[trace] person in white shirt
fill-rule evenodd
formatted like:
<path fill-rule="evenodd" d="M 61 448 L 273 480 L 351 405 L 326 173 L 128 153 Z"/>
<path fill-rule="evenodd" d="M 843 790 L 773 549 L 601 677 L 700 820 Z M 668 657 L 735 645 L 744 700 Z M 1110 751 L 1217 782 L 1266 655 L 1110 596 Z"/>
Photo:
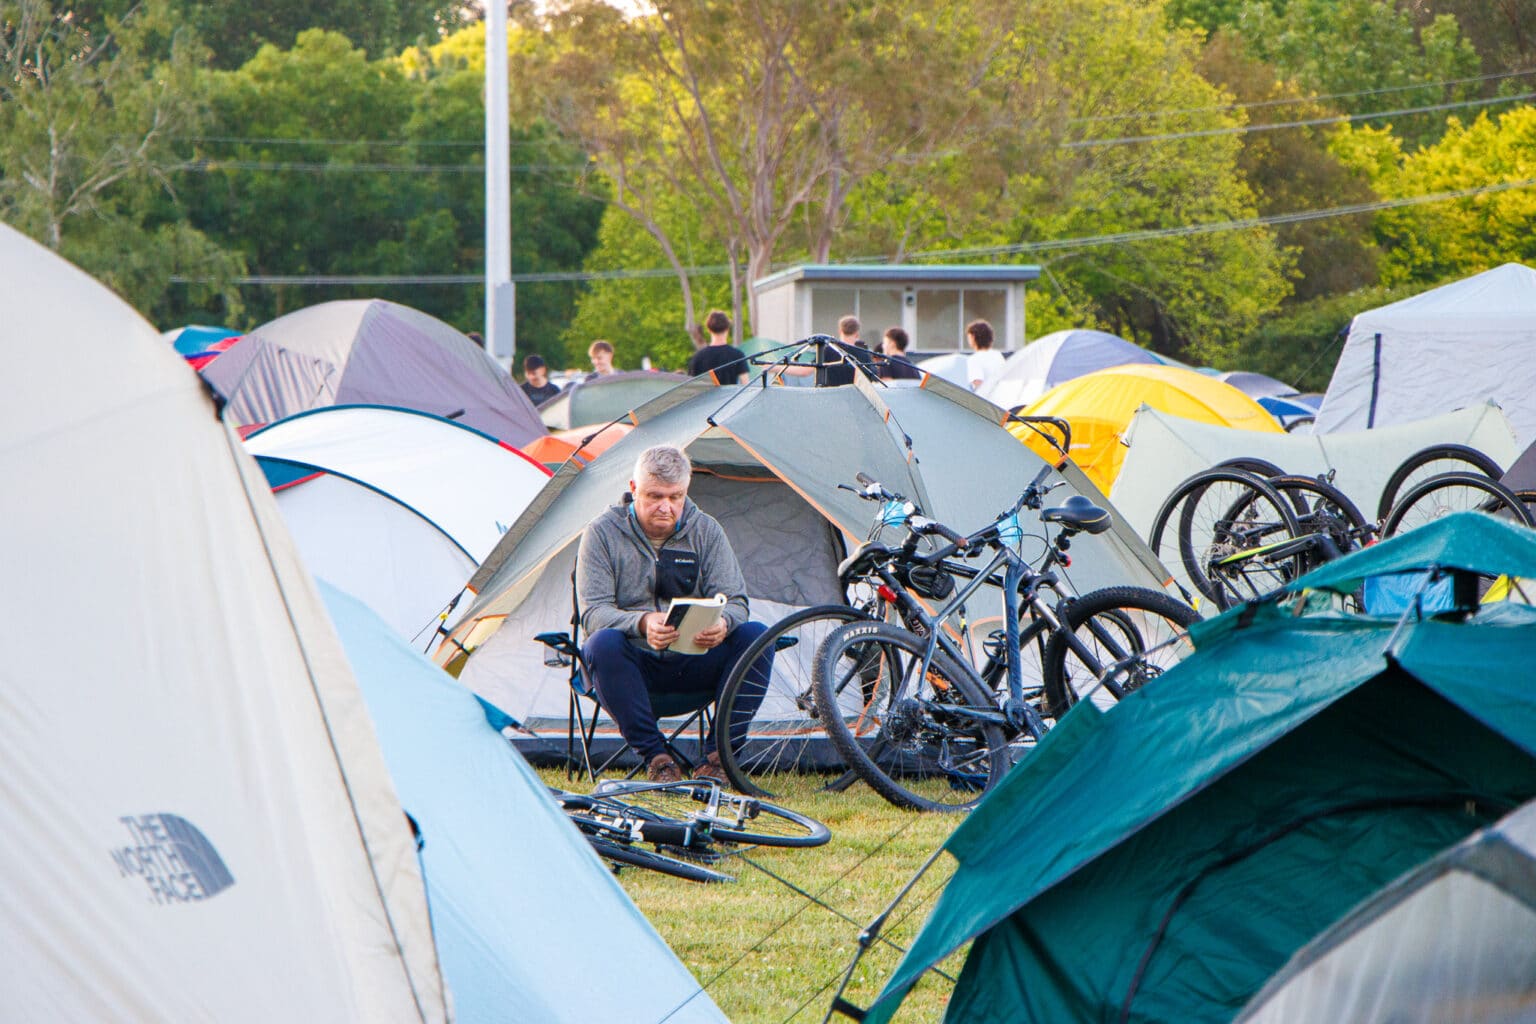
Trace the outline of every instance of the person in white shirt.
<path fill-rule="evenodd" d="M 976 351 L 967 360 L 966 373 L 971 392 L 983 393 L 1002 373 L 1005 366 L 1005 355 L 992 349 L 994 336 L 992 326 L 986 320 L 975 320 L 966 327 L 966 343 Z"/>

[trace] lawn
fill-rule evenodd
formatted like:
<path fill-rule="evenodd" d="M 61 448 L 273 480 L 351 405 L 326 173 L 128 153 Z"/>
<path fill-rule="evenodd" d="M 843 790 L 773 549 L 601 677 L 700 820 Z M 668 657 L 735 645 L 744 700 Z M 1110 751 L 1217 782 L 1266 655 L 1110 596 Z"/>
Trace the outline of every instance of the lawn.
<path fill-rule="evenodd" d="M 861 783 L 843 794 L 817 791 L 824 780 L 807 777 L 775 801 L 827 823 L 833 834 L 827 846 L 804 850 L 755 848 L 718 866 L 738 879 L 733 885 L 702 885 L 630 868 L 619 874 L 625 889 L 726 1015 L 737 1024 L 821 1021 L 857 947 L 857 935 L 894 897 L 962 819 L 956 815 L 918 814 L 897 810 Z M 911 942 L 954 864 L 943 854 L 896 910 L 883 935 L 903 948 Z M 892 972 L 901 953 L 879 943 L 863 959 L 845 997 L 866 1007 Z M 907 999 L 899 1021 L 938 1021 L 952 982 L 931 972 Z M 552 785 L 565 786 L 563 770 L 541 772 Z M 789 882 L 833 908 L 820 907 L 784 884 Z M 960 953 L 943 966 L 952 977 L 960 970 Z"/>

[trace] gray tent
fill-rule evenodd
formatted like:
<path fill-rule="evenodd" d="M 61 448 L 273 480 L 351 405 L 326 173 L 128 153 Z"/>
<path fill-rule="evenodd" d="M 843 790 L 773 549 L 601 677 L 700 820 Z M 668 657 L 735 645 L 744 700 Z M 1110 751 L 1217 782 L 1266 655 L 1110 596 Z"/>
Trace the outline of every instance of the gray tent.
<path fill-rule="evenodd" d="M 540 405 L 538 411 L 543 423 L 552 430 L 607 424 L 689 378 L 685 374 L 639 370 L 599 376 L 575 383 Z"/>
<path fill-rule="evenodd" d="M 754 618 L 771 623 L 794 608 L 841 600 L 835 570 L 849 540 L 865 537 L 873 507 L 837 487 L 863 471 L 917 500 L 926 511 L 959 530 L 976 530 L 1014 501 L 1042 462 L 1001 427 L 1001 410 L 936 378 L 928 377 L 923 388 L 893 388 L 862 380 L 840 387 L 719 386 L 689 381 L 635 411 L 632 432 L 588 466 L 568 461 L 512 527 L 469 585 L 477 596 L 438 651 L 438 660 L 489 701 L 531 724 L 565 724 L 567 692 L 565 671 L 544 666 L 535 633 L 567 627 L 571 609 L 571 582 L 577 539 L 586 524 L 625 492 L 636 454 L 653 444 L 670 443 L 685 447 L 696 466 L 691 495 L 703 509 L 721 521 L 744 568 Z M 1125 582 L 1158 587 L 1167 575 L 1135 534 L 1120 526 L 1099 538 L 1081 537 L 1074 546 L 1070 582 L 1082 591 Z M 1075 491 L 1105 501 L 1079 470 L 1068 464 L 1060 499 Z"/>
<path fill-rule="evenodd" d="M 546 432 L 530 400 L 490 356 L 452 326 L 411 308 L 380 300 L 352 300 L 324 303 L 289 314 L 253 330 L 203 369 L 204 378 L 228 401 L 228 416 L 239 425 L 267 423 L 316 407 L 338 404 L 366 404 L 406 408 L 449 418 L 518 447 Z"/>
<path fill-rule="evenodd" d="M 1528 1021 L 1536 1015 L 1536 803 L 1527 803 L 1488 829 L 1483 830 L 1391 884 L 1298 952 L 1250 1003 L 1238 1020 L 1243 1024 L 1277 1024 L 1288 1021 L 1350 1021 L 1359 1024 L 1463 1024 Z"/>

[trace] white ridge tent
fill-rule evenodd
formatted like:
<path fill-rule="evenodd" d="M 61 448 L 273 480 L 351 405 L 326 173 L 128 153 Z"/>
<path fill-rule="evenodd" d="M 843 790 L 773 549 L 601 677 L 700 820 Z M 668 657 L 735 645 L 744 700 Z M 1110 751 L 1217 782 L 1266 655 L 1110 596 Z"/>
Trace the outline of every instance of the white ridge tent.
<path fill-rule="evenodd" d="M 406 639 L 416 639 L 432 627 L 503 534 L 549 479 L 549 470 L 520 451 L 457 422 L 410 410 L 376 406 L 332 406 L 291 416 L 247 436 L 245 445 L 258 459 L 277 493 L 278 505 L 311 573 L 361 600 Z"/>
<path fill-rule="evenodd" d="M 100 283 L 10 228 L 0 224 L 0 284 L 6 316 L 0 335 L 11 369 L 0 378 L 0 404 L 6 411 L 0 466 L 7 482 L 0 524 L 0 613 L 17 639 L 0 668 L 0 876 L 7 880 L 0 912 L 0 981 L 6 1019 L 22 1021 L 446 1021 L 450 1016 L 413 842 L 344 654 L 260 474 L 195 374 L 154 329 Z M 75 356 L 66 370 L 57 359 L 58 344 Z"/>
<path fill-rule="evenodd" d="M 1493 400 L 1503 408 L 1522 448 L 1536 440 L 1536 280 L 1536 270 L 1513 262 L 1356 316 L 1314 424 L 1315 434 L 1362 430 L 1398 424 Z"/>
<path fill-rule="evenodd" d="M 1143 407 L 1136 413 L 1121 442 L 1129 447 L 1111 494 L 1115 506 L 1137 534 L 1145 539 L 1164 500 L 1186 478 L 1226 460 L 1241 457 L 1265 459 L 1291 474 L 1316 475 L 1336 470 L 1333 482 L 1370 518 L 1374 513 L 1383 487 L 1397 466 L 1410 455 L 1433 444 L 1465 444 L 1486 454 L 1505 467 L 1519 454 L 1508 420 L 1498 407 L 1486 403 L 1454 412 L 1388 428 L 1323 435 L 1260 433 L 1198 423 Z"/>

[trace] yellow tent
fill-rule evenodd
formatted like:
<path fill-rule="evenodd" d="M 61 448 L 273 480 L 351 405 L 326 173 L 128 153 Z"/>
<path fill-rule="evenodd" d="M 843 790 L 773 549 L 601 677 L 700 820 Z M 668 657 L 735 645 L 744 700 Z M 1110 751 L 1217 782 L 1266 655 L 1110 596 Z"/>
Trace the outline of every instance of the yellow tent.
<path fill-rule="evenodd" d="M 1119 438 L 1141 405 L 1194 421 L 1262 432 L 1284 432 L 1274 418 L 1251 397 L 1223 381 L 1194 371 L 1171 366 L 1135 364 L 1109 368 L 1069 380 L 1048 391 L 1024 411 L 1028 415 L 1053 416 L 1071 424 L 1071 458 L 1107 494 L 1119 472 L 1125 450 Z M 1060 457 L 1031 430 L 1020 424 L 1011 424 L 1009 430 L 1048 460 Z"/>

